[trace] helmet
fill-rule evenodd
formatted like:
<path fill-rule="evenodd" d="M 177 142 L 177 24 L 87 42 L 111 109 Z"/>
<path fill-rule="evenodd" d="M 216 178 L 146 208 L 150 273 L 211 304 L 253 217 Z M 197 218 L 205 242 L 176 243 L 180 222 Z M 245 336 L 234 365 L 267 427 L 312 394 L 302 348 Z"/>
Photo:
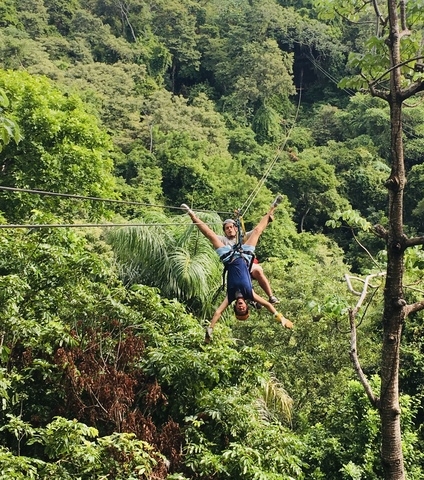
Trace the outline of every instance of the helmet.
<path fill-rule="evenodd" d="M 232 225 L 236 226 L 236 224 L 235 220 L 234 220 L 230 218 L 229 218 L 225 220 L 224 219 L 223 225 L 223 229 L 225 232 L 225 225 L 229 223 L 234 224 Z"/>

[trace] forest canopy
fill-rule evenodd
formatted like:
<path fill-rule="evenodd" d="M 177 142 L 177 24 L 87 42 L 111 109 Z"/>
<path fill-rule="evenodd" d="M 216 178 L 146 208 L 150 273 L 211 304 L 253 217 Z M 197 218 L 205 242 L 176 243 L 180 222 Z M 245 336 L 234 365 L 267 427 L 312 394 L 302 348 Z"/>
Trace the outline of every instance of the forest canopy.
<path fill-rule="evenodd" d="M 359 17 L 346 23 L 348 3 L 333 17 L 325 1 L 143 0 L 4 0 L 0 6 L 0 327 L 0 479 L 228 479 L 239 480 L 338 479 L 382 479 L 379 420 L 351 365 L 349 316 L 367 275 L 374 275 L 356 327 L 362 365 L 373 389 L 380 387 L 382 321 L 386 243 L 371 230 L 374 224 L 386 225 L 389 218 L 387 180 L 391 174 L 390 109 L 386 101 L 346 81 L 358 77 L 360 56 L 370 45 L 370 23 Z M 222 299 L 222 265 L 213 249 L 180 208 L 185 202 L 216 232 L 222 235 L 222 220 L 241 214 L 246 231 L 252 229 L 277 195 L 284 197 L 258 244 L 255 254 L 281 303 L 277 307 L 295 324 L 292 330 L 283 329 L 264 309 L 254 311 L 246 322 L 238 322 L 228 310 L 215 329 L 213 343 L 204 344 L 205 327 Z M 405 466 L 410 480 L 423 478 L 422 313 L 417 310 L 404 325 L 399 386 Z M 404 193 L 403 223 L 406 234 L 419 237 L 424 234 L 423 188 L 424 110 L 420 92 L 403 110 L 404 165 L 408 179 Z M 405 296 L 408 302 L 421 301 L 424 254 L 419 244 L 405 252 Z M 407 2 L 412 20 L 420 19 L 420 2 Z"/>

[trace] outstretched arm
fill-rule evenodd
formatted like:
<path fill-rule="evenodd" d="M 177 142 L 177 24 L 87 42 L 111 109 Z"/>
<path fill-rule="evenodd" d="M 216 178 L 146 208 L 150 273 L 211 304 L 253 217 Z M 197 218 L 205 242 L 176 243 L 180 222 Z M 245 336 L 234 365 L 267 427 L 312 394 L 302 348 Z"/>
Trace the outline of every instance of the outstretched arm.
<path fill-rule="evenodd" d="M 269 312 L 273 314 L 276 320 L 281 322 L 283 326 L 287 328 L 291 328 L 293 327 L 293 323 L 291 321 L 284 317 L 284 315 L 278 312 L 274 306 L 269 302 L 264 299 L 255 292 L 253 290 L 253 299 L 258 303 L 264 306 Z"/>
<path fill-rule="evenodd" d="M 228 300 L 228 296 L 226 296 L 224 300 L 215 312 L 212 318 L 210 325 L 206 328 L 205 343 L 209 343 L 212 341 L 213 333 L 213 329 L 216 323 L 217 323 L 223 312 L 228 306 L 229 304 Z"/>
<path fill-rule="evenodd" d="M 229 304 L 228 300 L 228 296 L 226 296 L 222 303 L 220 305 L 216 310 L 211 320 L 210 327 L 211 328 L 213 329 L 224 311 L 228 306 Z"/>
<path fill-rule="evenodd" d="M 207 238 L 209 239 L 215 249 L 224 246 L 223 242 L 219 238 L 215 232 L 206 224 L 196 216 L 194 212 L 185 204 L 181 204 L 181 207 L 185 209 L 193 222 L 203 234 Z"/>

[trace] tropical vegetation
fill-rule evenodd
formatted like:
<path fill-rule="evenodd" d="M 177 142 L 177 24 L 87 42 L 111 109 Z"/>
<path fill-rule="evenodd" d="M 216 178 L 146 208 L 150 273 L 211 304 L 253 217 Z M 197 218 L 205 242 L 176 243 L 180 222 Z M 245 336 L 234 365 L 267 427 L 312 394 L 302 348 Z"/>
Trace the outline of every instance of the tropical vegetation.
<path fill-rule="evenodd" d="M 422 304 L 424 151 L 422 32 L 422 2 L 307 0 L 127 0 L 5 0 L 0 4 L 0 399 L 0 479 L 134 479 L 333 480 L 422 479 L 424 469 Z M 295 324 L 292 330 L 284 329 L 262 308 L 240 323 L 227 311 L 217 325 L 212 343 L 204 344 L 204 330 L 222 297 L 222 268 L 216 253 L 179 206 L 185 202 L 218 233 L 225 218 L 241 216 L 246 230 L 253 226 L 279 193 L 284 198 L 257 246 L 257 256 L 280 300 L 279 309 Z M 399 59 L 391 57 L 397 44 Z"/>

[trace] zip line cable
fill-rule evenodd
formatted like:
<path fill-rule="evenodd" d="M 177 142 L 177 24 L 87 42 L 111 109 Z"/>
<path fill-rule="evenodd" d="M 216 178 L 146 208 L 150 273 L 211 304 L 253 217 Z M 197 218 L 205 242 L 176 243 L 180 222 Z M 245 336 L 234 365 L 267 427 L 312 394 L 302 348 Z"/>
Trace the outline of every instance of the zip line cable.
<path fill-rule="evenodd" d="M 70 198 L 82 200 L 99 201 L 129 205 L 134 205 L 184 210 L 182 207 L 168 206 L 132 201 L 128 201 L 116 199 L 106 199 L 99 197 L 86 196 L 45 191 L 34 189 L 28 189 L 13 187 L 0 186 L 0 190 L 29 193 L 35 194 Z M 180 225 L 171 223 L 163 224 L 149 224 L 145 223 L 135 224 L 94 224 L 91 223 L 87 224 L 28 224 L 0 225 L 0 229 L 9 228 L 50 228 L 95 227 L 115 227 L 155 226 Z M 294 121 L 287 134 L 282 145 L 278 148 L 277 153 L 273 160 L 244 204 L 241 210 L 247 211 L 262 186 L 265 182 L 272 169 L 280 157 L 281 153 L 287 142 L 293 129 L 296 124 L 301 102 L 301 87 L 300 89 L 299 100 Z M 222 215 L 229 215 L 233 212 L 203 210 L 196 211 L 207 213 L 216 213 Z"/>
<path fill-rule="evenodd" d="M 249 209 L 254 199 L 258 194 L 260 189 L 264 184 L 271 171 L 277 162 L 280 156 L 282 151 L 285 147 L 289 139 L 293 129 L 297 122 L 297 120 L 300 109 L 302 95 L 303 71 L 302 71 L 297 108 L 294 120 L 282 144 L 277 148 L 277 153 L 262 177 L 259 181 L 257 186 L 253 190 L 239 211 L 241 216 Z"/>
<path fill-rule="evenodd" d="M 141 202 L 97 197 L 46 191 L 35 189 L 29 189 L 14 187 L 0 186 L 0 190 L 50 196 L 62 197 L 74 199 L 114 203 L 125 205 L 134 205 L 166 209 L 184 210 L 182 207 L 152 204 Z M 253 201 L 266 181 L 270 173 L 274 167 L 287 143 L 296 124 L 299 114 L 302 96 L 303 72 L 302 73 L 297 108 L 294 120 L 283 142 L 278 148 L 275 156 L 254 188 L 240 209 L 235 211 L 240 218 L 249 209 Z M 173 223 L 162 224 L 142 223 L 136 223 L 124 224 L 112 223 L 102 224 L 88 223 L 86 224 L 18 224 L 0 225 L 0 229 L 12 228 L 66 228 L 103 227 L 107 228 L 112 227 L 160 226 L 175 225 L 180 225 Z M 337 79 L 323 68 L 311 55 L 305 54 L 306 58 L 322 73 L 331 81 L 337 85 L 338 83 Z M 196 211 L 207 213 L 216 213 L 220 215 L 230 215 L 234 212 L 203 210 Z M 355 92 L 349 89 L 342 88 L 349 96 L 353 96 Z M 407 132 L 413 137 L 418 138 L 412 131 Z"/>
<path fill-rule="evenodd" d="M 123 227 L 157 227 L 176 226 L 180 226 L 184 224 L 180 223 L 109 223 L 105 224 L 91 223 L 81 224 L 0 224 L 0 229 L 26 229 L 49 228 L 93 228 L 97 227 L 100 228 Z M 208 223 L 211 225 L 222 225 L 222 222 L 217 223 Z M 191 222 L 189 225 L 196 224 L 198 223 Z"/>
<path fill-rule="evenodd" d="M 13 187 L 0 186 L 0 190 L 29 193 L 35 194 L 70 198 L 82 200 L 99 201 L 129 205 L 136 205 L 183 210 L 181 207 L 158 205 L 132 201 L 127 201 L 116 199 L 106 199 L 98 197 L 85 196 L 73 194 L 68 194 L 32 189 L 28 189 Z M 243 205 L 241 209 L 237 211 L 239 216 L 249 209 L 254 199 L 257 195 L 260 189 L 264 184 L 272 169 L 278 160 L 282 151 L 286 145 L 292 131 L 297 122 L 301 101 L 301 94 L 302 88 L 300 87 L 299 99 L 295 116 L 294 121 L 289 130 L 282 144 L 278 147 L 276 155 L 266 170 L 264 174 Z M 11 228 L 67 228 L 78 227 L 82 228 L 87 227 L 106 227 L 124 226 L 128 227 L 143 226 L 153 226 L 176 225 L 174 224 L 147 224 L 143 223 L 139 224 L 93 224 L 46 224 L 32 225 L 28 224 L 0 225 L 0 229 Z M 233 212 L 213 212 L 209 210 L 198 210 L 199 212 L 210 213 L 216 213 L 222 215 L 231 215 Z M 303 71 L 302 73 L 301 87 L 303 82 Z"/>
<path fill-rule="evenodd" d="M 114 203 L 125 205 L 134 205 L 183 210 L 182 207 L 169 206 L 132 201 L 128 201 L 116 199 L 107 199 L 99 197 L 87 196 L 45 191 L 44 190 L 20 188 L 14 187 L 0 186 L 0 190 L 61 197 L 83 200 L 96 201 Z M 297 122 L 300 109 L 302 95 L 303 71 L 299 90 L 299 97 L 294 121 L 289 130 L 282 144 L 278 147 L 276 155 L 267 168 L 265 172 L 240 209 L 236 211 L 237 215 L 241 217 L 250 207 L 253 201 L 261 189 L 278 160 L 290 137 L 292 131 Z M 0 225 L 0 229 L 9 228 L 46 228 L 50 227 L 54 228 L 89 227 L 104 227 L 127 226 L 163 226 L 167 224 L 148 224 L 144 223 L 136 224 L 90 224 L 57 224 L 21 225 L 17 224 L 11 225 Z M 310 55 L 306 55 L 313 65 L 333 82 L 337 84 L 337 80 L 329 73 L 324 70 Z M 221 212 L 217 211 L 216 214 L 231 215 L 233 212 Z M 342 89 L 349 95 L 353 95 L 355 93 L 346 89 Z M 199 212 L 210 213 L 216 213 L 209 210 L 198 210 Z M 166 225 L 176 225 L 170 223 Z"/>
<path fill-rule="evenodd" d="M 303 70 L 302 74 L 299 92 L 299 97 L 295 119 L 282 145 L 278 149 L 275 157 L 254 189 L 238 212 L 240 216 L 246 211 L 247 211 L 262 186 L 265 182 L 272 169 L 276 163 L 289 138 L 292 131 L 296 123 L 300 108 L 303 79 Z M 306 58 L 322 73 L 336 85 L 339 83 L 336 78 L 327 71 L 310 55 L 306 54 Z M 403 129 L 414 138 L 418 138 L 409 128 L 410 127 L 404 124 L 407 128 Z M 355 92 L 350 89 L 343 88 L 342 90 L 350 96 L 354 96 Z"/>
<path fill-rule="evenodd" d="M 317 69 L 322 73 L 335 84 L 338 85 L 339 82 L 338 82 L 336 78 L 323 68 L 311 55 L 305 54 L 306 57 L 314 66 Z M 349 96 L 353 96 L 356 92 L 350 89 L 343 88 L 341 89 L 349 95 Z"/>
<path fill-rule="evenodd" d="M 152 227 L 159 227 L 177 225 L 181 225 L 181 223 L 94 223 L 76 223 L 74 224 L 0 224 L 0 229 L 16 229 L 57 228 L 94 228 L 131 227 L 141 227 L 145 226 Z M 182 210 L 185 210 L 181 207 L 169 206 L 132 201 L 128 201 L 116 199 L 107 199 L 99 197 L 95 197 L 61 193 L 34 189 L 29 189 L 14 187 L 0 186 L 0 190 L 15 192 L 20 192 L 32 194 L 52 196 L 62 197 L 80 200 L 86 200 L 104 202 L 117 203 L 125 205 L 135 205 Z M 209 210 L 198 210 L 199 212 L 208 213 L 216 213 L 229 216 L 232 212 L 217 212 Z M 211 223 L 211 225 L 218 225 L 218 223 Z"/>
<path fill-rule="evenodd" d="M 52 192 L 41 190 L 20 188 L 14 187 L 0 186 L 0 190 L 10 191 L 17 192 L 31 193 L 41 195 L 55 196 L 62 197 L 77 199 L 85 200 L 100 201 L 109 202 L 132 205 L 148 205 L 144 203 L 132 201 L 127 201 L 116 199 L 106 199 L 98 197 L 84 196 L 80 195 Z M 149 205 L 151 206 L 160 206 L 158 205 Z M 178 208 L 177 206 L 173 208 Z"/>
<path fill-rule="evenodd" d="M 29 193 L 34 194 L 42 195 L 63 197 L 84 200 L 97 201 L 113 203 L 117 203 L 127 205 L 134 205 L 154 207 L 171 209 L 184 210 L 182 207 L 170 206 L 156 204 L 152 204 L 134 201 L 130 201 L 115 199 L 108 199 L 99 197 L 85 196 L 73 194 L 60 193 L 41 190 L 20 188 L 14 187 L 0 186 L 0 190 Z M 197 210 L 205 213 L 214 213 L 216 211 L 206 210 Z M 226 215 L 230 214 L 232 212 L 227 212 L 217 212 L 216 213 Z"/>

